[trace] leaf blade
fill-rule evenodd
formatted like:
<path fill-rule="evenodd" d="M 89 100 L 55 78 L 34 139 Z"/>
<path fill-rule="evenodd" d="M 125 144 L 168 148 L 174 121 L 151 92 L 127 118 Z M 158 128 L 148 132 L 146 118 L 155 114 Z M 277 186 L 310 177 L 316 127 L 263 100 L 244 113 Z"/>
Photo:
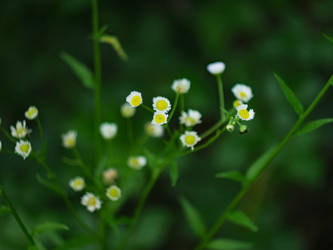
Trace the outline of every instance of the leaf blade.
<path fill-rule="evenodd" d="M 246 180 L 245 176 L 244 176 L 238 171 L 227 171 L 225 172 L 221 172 L 216 174 L 217 179 L 218 178 L 222 178 L 232 180 L 237 182 L 244 183 Z"/>
<path fill-rule="evenodd" d="M 333 37 L 331 37 L 328 35 L 324 33 L 321 34 L 325 37 L 323 38 L 325 38 L 332 43 L 333 43 Z"/>
<path fill-rule="evenodd" d="M 64 230 L 68 231 L 69 229 L 69 227 L 63 224 L 55 222 L 47 222 L 40 224 L 34 227 L 33 231 L 32 229 L 32 234 L 34 235 L 38 235 L 45 232 L 51 231 Z"/>
<path fill-rule="evenodd" d="M 176 162 L 172 162 L 169 167 L 170 176 L 171 180 L 171 185 L 174 186 L 175 186 L 179 178 L 179 170 L 178 166 Z"/>
<path fill-rule="evenodd" d="M 128 59 L 128 57 L 121 44 L 119 40 L 116 36 L 106 35 L 104 35 L 100 37 L 100 42 L 106 43 L 110 45 L 115 50 L 117 54 L 122 60 L 127 61 Z"/>
<path fill-rule="evenodd" d="M 229 221 L 235 224 L 246 228 L 254 232 L 258 232 L 258 228 L 253 222 L 244 212 L 240 211 L 234 211 L 230 213 L 229 213 L 227 218 L 228 218 Z"/>
<path fill-rule="evenodd" d="M 252 246 L 252 244 L 247 242 L 229 239 L 219 238 L 221 239 L 216 239 L 210 242 L 207 246 L 208 249 L 217 250 L 237 250 L 250 249 Z"/>
<path fill-rule="evenodd" d="M 333 122 L 333 118 L 325 118 L 327 119 L 322 119 L 309 122 L 303 126 L 303 127 L 296 131 L 295 135 L 302 135 L 313 131 L 329 123 L 331 123 Z"/>

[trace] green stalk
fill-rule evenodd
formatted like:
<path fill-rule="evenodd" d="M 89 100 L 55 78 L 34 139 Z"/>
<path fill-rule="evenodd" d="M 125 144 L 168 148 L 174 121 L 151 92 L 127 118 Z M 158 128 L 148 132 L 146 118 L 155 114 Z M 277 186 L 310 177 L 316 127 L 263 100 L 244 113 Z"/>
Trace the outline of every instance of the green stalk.
<path fill-rule="evenodd" d="M 221 76 L 221 74 L 219 74 L 215 77 L 217 77 L 217 81 L 219 97 L 220 107 L 220 114 L 221 120 L 223 123 L 225 115 L 224 112 L 224 97 L 223 84 Z"/>
<path fill-rule="evenodd" d="M 152 109 L 148 106 L 142 103 L 141 106 L 148 111 L 152 113 L 154 113 L 154 110 Z"/>
<path fill-rule="evenodd" d="M 172 118 L 174 114 L 177 107 L 180 94 L 179 94 L 177 91 L 176 96 L 172 109 L 168 118 L 168 122 L 171 121 Z"/>

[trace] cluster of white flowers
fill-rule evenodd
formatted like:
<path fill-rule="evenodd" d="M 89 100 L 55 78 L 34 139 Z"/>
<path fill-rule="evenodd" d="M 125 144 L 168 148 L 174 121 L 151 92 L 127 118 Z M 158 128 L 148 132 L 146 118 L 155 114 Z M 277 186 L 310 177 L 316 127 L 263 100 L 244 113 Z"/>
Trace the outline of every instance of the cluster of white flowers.
<path fill-rule="evenodd" d="M 248 110 L 248 105 L 243 103 L 246 103 L 250 101 L 253 97 L 252 89 L 248 86 L 244 84 L 237 83 L 232 89 L 232 91 L 236 99 L 233 104 L 233 105 L 237 112 L 237 117 L 245 121 L 252 120 L 254 117 L 255 111 L 254 113 L 253 109 Z"/>

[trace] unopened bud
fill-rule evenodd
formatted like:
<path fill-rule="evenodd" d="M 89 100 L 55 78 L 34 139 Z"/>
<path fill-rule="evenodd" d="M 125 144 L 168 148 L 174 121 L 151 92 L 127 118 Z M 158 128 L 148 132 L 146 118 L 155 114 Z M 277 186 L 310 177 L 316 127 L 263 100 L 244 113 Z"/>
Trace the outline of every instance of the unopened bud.
<path fill-rule="evenodd" d="M 240 126 L 239 130 L 241 134 L 247 133 L 248 130 L 246 125 L 240 125 Z"/>
<path fill-rule="evenodd" d="M 110 168 L 108 169 L 103 172 L 103 177 L 105 185 L 106 184 L 112 184 L 116 178 L 117 178 L 118 174 L 117 170 L 113 168 Z"/>
<path fill-rule="evenodd" d="M 229 132 L 233 132 L 234 129 L 234 125 L 230 124 L 229 123 L 226 127 L 227 131 Z"/>

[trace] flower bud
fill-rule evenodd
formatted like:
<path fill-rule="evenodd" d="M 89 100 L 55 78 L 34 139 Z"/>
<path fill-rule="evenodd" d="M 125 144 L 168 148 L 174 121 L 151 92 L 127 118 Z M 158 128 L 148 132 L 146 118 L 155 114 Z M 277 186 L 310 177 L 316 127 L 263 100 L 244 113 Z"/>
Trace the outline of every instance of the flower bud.
<path fill-rule="evenodd" d="M 226 127 L 227 131 L 229 132 L 233 132 L 234 129 L 234 125 L 230 124 L 229 123 Z"/>
<path fill-rule="evenodd" d="M 105 185 L 106 184 L 112 184 L 116 178 L 117 178 L 118 174 L 117 170 L 113 168 L 110 168 L 108 169 L 103 172 L 103 177 Z"/>
<path fill-rule="evenodd" d="M 248 130 L 246 125 L 240 125 L 239 130 L 241 134 L 247 133 Z"/>

